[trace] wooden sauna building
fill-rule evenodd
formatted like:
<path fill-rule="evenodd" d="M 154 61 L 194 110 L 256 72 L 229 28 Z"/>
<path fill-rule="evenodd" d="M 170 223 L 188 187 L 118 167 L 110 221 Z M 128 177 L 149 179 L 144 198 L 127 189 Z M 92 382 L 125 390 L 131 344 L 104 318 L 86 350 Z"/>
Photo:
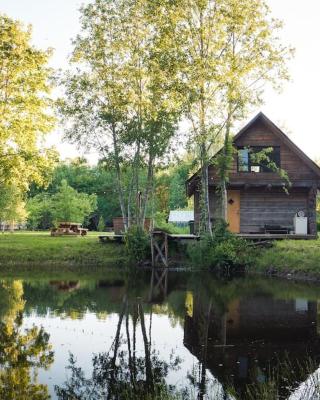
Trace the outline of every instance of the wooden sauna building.
<path fill-rule="evenodd" d="M 233 232 L 246 236 L 273 235 L 277 237 L 283 235 L 302 238 L 313 238 L 317 235 L 316 212 L 316 200 L 317 192 L 320 187 L 320 168 L 303 152 L 270 120 L 263 113 L 259 113 L 233 138 L 233 145 L 235 149 L 228 184 L 228 217 L 229 229 Z M 213 159 L 212 164 L 209 168 L 209 191 L 210 217 L 213 224 L 221 215 L 221 204 L 219 192 L 219 180 Z M 198 172 L 187 181 L 187 192 L 189 196 L 194 196 L 195 227 L 199 226 L 200 209 L 199 205 L 200 189 L 200 177 Z M 268 153 L 268 164 L 264 161 L 257 162 L 257 157 L 253 156 L 258 153 L 260 154 L 265 148 Z M 270 168 L 271 162 L 287 174 L 289 181 Z M 302 222 L 302 230 L 297 229 L 295 221 Z"/>

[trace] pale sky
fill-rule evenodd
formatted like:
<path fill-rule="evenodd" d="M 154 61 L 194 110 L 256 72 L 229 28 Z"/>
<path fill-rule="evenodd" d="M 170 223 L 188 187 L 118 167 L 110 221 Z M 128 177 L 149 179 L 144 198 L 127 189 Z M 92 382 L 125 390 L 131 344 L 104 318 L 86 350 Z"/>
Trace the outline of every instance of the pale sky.
<path fill-rule="evenodd" d="M 261 110 L 272 120 L 287 132 L 294 142 L 313 159 L 320 158 L 320 130 L 317 118 L 320 92 L 320 48 L 319 44 L 320 32 L 320 0 L 267 0 L 272 10 L 274 16 L 283 20 L 285 24 L 282 35 L 283 42 L 288 43 L 296 48 L 295 58 L 290 64 L 291 81 L 285 85 L 281 94 L 268 90 L 265 96 L 265 105 L 253 112 L 252 117 Z M 33 41 L 35 45 L 41 48 L 53 47 L 55 51 L 50 64 L 55 68 L 67 68 L 67 55 L 71 53 L 71 40 L 79 31 L 79 5 L 90 2 L 88 0 L 0 0 L 0 11 L 14 18 L 33 25 Z M 62 158 L 73 157 L 82 154 L 75 147 L 61 142 L 61 132 L 55 132 L 50 135 L 48 143 L 56 145 L 61 154 Z M 93 162 L 97 161 L 97 155 L 92 154 L 88 157 Z"/>

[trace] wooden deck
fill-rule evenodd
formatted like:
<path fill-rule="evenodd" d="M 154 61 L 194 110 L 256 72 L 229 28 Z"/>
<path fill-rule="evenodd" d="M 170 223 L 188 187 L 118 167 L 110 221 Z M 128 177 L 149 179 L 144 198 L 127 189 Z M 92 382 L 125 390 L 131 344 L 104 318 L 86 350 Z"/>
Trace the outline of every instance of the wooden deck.
<path fill-rule="evenodd" d="M 297 234 L 286 234 L 280 233 L 276 234 L 264 233 L 240 233 L 236 236 L 249 240 L 282 240 L 286 239 L 299 240 L 312 240 L 317 239 L 317 235 L 313 235 L 309 234 L 305 235 Z M 182 241 L 199 240 L 200 236 L 191 234 L 168 234 L 168 240 Z"/>
<path fill-rule="evenodd" d="M 252 233 L 248 234 L 244 233 L 240 233 L 236 236 L 249 240 L 282 240 L 286 239 L 299 240 L 312 240 L 317 239 L 317 235 L 313 235 L 309 234 L 305 235 L 293 234 L 282 234 L 256 233 Z"/>
<path fill-rule="evenodd" d="M 290 234 L 280 234 L 258 233 L 238 233 L 237 236 L 247 240 L 283 240 L 287 239 L 298 240 L 312 240 L 317 239 L 317 235 L 306 234 L 308 235 Z M 167 236 L 169 240 L 181 242 L 188 242 L 194 240 L 199 240 L 201 236 L 192 234 L 169 234 L 168 232 Z M 110 235 L 104 235 L 99 237 L 100 242 L 105 243 L 112 241 L 122 242 L 124 235 L 122 234 L 115 234 L 111 233 Z"/>

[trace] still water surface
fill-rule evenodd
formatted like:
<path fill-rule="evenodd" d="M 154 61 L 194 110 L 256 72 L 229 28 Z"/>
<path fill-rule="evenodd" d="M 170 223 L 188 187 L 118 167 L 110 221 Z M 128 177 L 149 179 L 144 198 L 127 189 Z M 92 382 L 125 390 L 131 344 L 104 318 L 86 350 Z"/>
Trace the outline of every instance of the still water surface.
<path fill-rule="evenodd" d="M 119 399 L 142 398 L 148 391 L 154 399 L 160 391 L 163 399 L 174 395 L 181 399 L 318 399 L 317 387 L 320 352 L 319 287 L 305 284 L 253 277 L 217 280 L 209 275 L 166 274 L 146 272 L 140 276 L 114 276 L 100 280 L 49 281 L 41 280 L 1 280 L 0 285 L 0 399 L 98 399 L 102 398 Z"/>

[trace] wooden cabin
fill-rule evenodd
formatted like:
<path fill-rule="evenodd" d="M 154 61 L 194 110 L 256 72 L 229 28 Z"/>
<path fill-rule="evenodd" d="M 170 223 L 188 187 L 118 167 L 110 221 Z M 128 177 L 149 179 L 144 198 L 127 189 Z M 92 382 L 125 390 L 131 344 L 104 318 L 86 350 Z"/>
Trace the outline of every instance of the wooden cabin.
<path fill-rule="evenodd" d="M 230 230 L 243 236 L 267 234 L 297 236 L 294 225 L 294 220 L 298 214 L 305 219 L 306 230 L 298 236 L 315 237 L 317 233 L 316 218 L 316 201 L 317 191 L 320 187 L 320 168 L 305 154 L 270 120 L 263 113 L 259 113 L 234 137 L 233 142 L 235 150 L 227 187 L 228 203 L 228 221 Z M 219 178 L 213 162 L 209 169 L 209 191 L 210 217 L 213 224 L 221 215 L 221 204 L 219 190 Z M 187 181 L 187 194 L 194 197 L 195 227 L 199 226 L 200 210 L 199 206 L 200 188 L 200 177 L 198 172 Z M 268 148 L 269 165 L 258 164 L 252 154 Z M 269 168 L 271 161 L 287 173 L 290 183 L 277 172 Z"/>

